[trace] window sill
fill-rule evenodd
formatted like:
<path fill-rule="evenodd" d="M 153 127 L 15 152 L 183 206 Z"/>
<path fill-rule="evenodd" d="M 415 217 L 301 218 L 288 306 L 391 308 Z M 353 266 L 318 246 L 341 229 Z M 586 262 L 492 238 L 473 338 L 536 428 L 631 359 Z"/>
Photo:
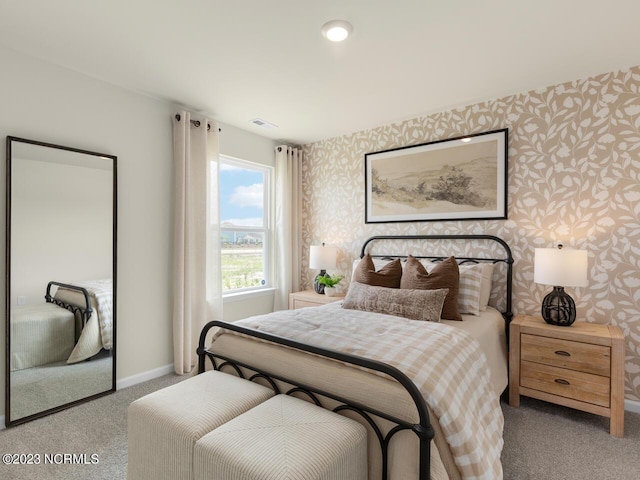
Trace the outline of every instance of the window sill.
<path fill-rule="evenodd" d="M 223 303 L 228 303 L 233 302 L 244 301 L 248 299 L 255 298 L 272 295 L 275 293 L 276 288 L 261 288 L 263 289 L 245 291 L 241 292 L 236 292 L 223 294 Z"/>

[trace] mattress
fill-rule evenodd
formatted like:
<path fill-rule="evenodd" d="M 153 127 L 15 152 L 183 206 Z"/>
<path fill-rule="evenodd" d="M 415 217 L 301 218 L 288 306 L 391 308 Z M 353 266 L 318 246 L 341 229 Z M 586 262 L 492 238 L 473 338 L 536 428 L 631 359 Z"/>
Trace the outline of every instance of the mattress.
<path fill-rule="evenodd" d="M 74 347 L 75 325 L 75 318 L 72 312 L 51 303 L 28 305 L 13 307 L 11 311 L 11 335 L 10 370 L 15 371 L 66 360 L 69 356 Z"/>
<path fill-rule="evenodd" d="M 212 350 L 241 362 L 262 367 L 275 375 L 279 375 L 304 384 L 310 382 L 314 387 L 340 395 L 354 402 L 359 402 L 411 422 L 418 422 L 415 406 L 404 389 L 390 379 L 327 359 L 233 334 L 221 334 L 215 338 Z M 451 327 L 462 330 L 475 338 L 486 359 L 490 373 L 490 387 L 497 397 L 507 385 L 507 364 L 504 322 L 500 313 L 493 309 L 488 309 L 481 316 L 465 316 L 463 322 L 445 322 Z M 418 478 L 419 444 L 413 432 L 402 432 L 390 443 L 389 458 L 389 479 L 408 480 Z M 431 479 L 459 479 L 461 475 L 435 415 L 430 411 L 433 426 L 436 432 L 431 451 Z M 369 448 L 370 470 L 370 480 L 380 478 L 381 457 L 379 447 L 376 442 L 370 442 Z M 321 307 L 298 310 L 296 315 L 304 315 L 303 310 L 312 310 L 316 316 L 321 315 L 330 318 L 346 314 L 338 302 Z M 252 318 L 238 323 L 251 323 Z M 325 399 L 328 406 L 333 405 L 330 400 Z"/>

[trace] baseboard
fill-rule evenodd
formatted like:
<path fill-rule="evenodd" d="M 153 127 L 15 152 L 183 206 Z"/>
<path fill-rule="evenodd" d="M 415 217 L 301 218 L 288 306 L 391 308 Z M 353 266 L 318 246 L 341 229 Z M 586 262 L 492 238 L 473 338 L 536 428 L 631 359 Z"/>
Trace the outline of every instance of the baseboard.
<path fill-rule="evenodd" d="M 121 379 L 116 381 L 116 390 L 119 390 L 125 388 L 150 380 L 169 374 L 174 372 L 174 368 L 173 364 L 172 364 L 157 368 Z"/>
<path fill-rule="evenodd" d="M 627 398 L 625 401 L 625 411 L 631 412 L 634 413 L 639 413 L 640 415 L 640 401 L 628 400 Z"/>

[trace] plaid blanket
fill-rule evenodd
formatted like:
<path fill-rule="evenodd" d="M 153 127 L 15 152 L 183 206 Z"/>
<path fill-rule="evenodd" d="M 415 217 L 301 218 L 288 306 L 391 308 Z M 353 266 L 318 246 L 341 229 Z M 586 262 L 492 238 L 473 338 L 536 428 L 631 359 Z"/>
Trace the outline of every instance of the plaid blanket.
<path fill-rule="evenodd" d="M 80 282 L 75 283 L 75 285 L 85 288 L 88 292 L 91 299 L 95 300 L 95 303 L 98 315 L 103 348 L 108 349 L 112 349 L 113 315 L 112 311 L 113 305 L 113 284 L 112 279 L 97 280 Z"/>
<path fill-rule="evenodd" d="M 462 479 L 494 480 L 503 478 L 500 456 L 503 444 L 503 417 L 498 398 L 491 388 L 489 367 L 477 341 L 465 332 L 444 324 L 409 320 L 388 315 L 342 309 L 337 302 L 326 306 L 277 312 L 238 321 L 240 325 L 310 344 L 384 362 L 401 370 L 414 382 L 437 418 L 444 434 Z"/>

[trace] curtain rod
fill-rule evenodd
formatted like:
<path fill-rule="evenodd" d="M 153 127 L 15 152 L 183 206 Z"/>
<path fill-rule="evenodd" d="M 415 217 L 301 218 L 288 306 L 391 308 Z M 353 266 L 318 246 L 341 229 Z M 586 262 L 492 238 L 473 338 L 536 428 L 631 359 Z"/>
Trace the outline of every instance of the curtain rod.
<path fill-rule="evenodd" d="M 198 120 L 190 120 L 190 123 L 196 127 L 199 127 L 201 124 L 202 123 Z M 180 121 L 181 120 L 181 116 L 180 114 L 176 114 L 175 117 L 177 121 Z M 209 132 L 211 128 L 211 124 L 208 123 L 207 125 L 207 129 Z M 220 128 L 218 128 L 218 131 L 220 132 L 223 130 Z"/>

